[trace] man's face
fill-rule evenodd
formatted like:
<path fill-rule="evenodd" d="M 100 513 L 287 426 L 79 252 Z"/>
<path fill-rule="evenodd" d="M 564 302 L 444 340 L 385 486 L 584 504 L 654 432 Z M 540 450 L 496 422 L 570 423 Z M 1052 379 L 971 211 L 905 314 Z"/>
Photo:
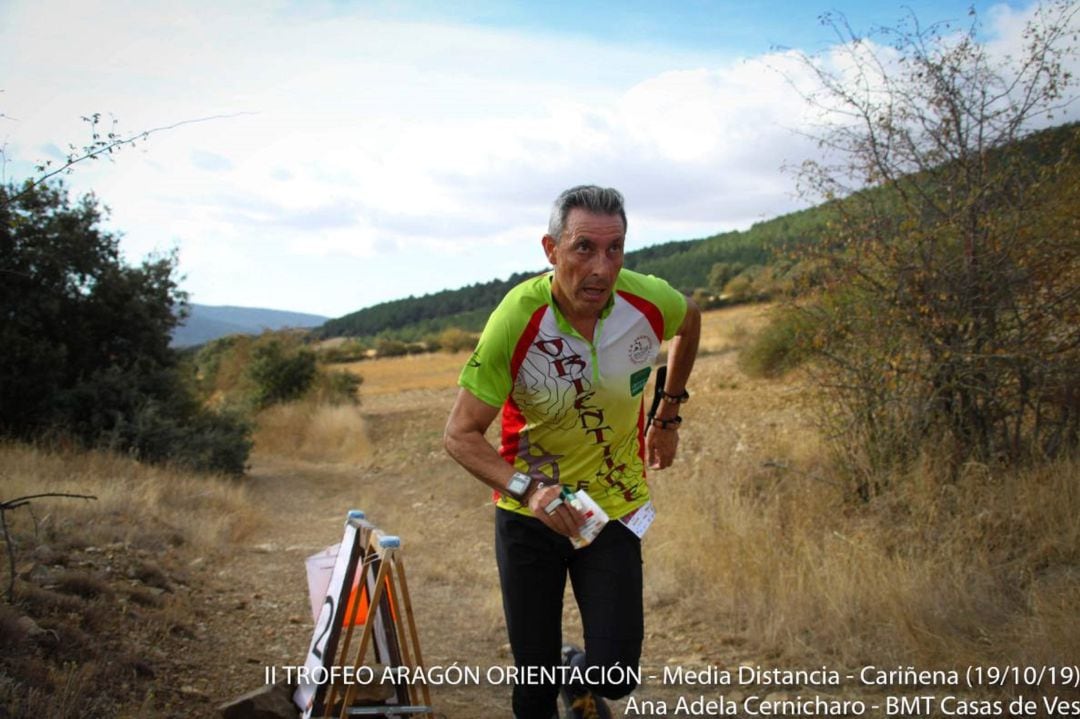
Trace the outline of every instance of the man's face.
<path fill-rule="evenodd" d="M 582 208 L 573 208 L 568 214 L 562 236 L 557 242 L 548 234 L 542 240 L 549 263 L 554 267 L 553 293 L 561 311 L 571 320 L 597 318 L 611 296 L 616 279 L 623 263 L 625 229 L 620 215 L 594 214 Z"/>

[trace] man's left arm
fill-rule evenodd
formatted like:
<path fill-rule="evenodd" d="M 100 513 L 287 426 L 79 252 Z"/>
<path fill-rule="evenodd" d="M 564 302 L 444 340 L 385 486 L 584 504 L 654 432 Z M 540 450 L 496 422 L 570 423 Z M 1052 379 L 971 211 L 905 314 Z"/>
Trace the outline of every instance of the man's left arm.
<path fill-rule="evenodd" d="M 686 312 L 681 326 L 669 343 L 666 380 L 663 388 L 664 394 L 654 417 L 655 421 L 646 430 L 646 461 L 650 469 L 664 469 L 671 465 L 675 457 L 678 444 L 678 426 L 661 427 L 662 422 L 670 422 L 679 414 L 680 404 L 668 397 L 681 397 L 685 391 L 696 357 L 700 338 L 701 324 L 701 312 L 692 299 L 688 298 Z"/>

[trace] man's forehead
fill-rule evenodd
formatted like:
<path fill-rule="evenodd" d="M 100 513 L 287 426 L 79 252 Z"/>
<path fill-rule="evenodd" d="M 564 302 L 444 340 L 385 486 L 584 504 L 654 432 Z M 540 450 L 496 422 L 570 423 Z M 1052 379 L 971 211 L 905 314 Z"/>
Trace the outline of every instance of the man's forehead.
<path fill-rule="evenodd" d="M 576 207 L 571 210 L 567 217 L 565 233 L 570 234 L 589 234 L 600 233 L 607 234 L 613 230 L 621 237 L 625 232 L 625 227 L 621 216 L 616 213 L 593 212 L 585 208 Z M 618 225 L 617 229 L 611 225 Z"/>

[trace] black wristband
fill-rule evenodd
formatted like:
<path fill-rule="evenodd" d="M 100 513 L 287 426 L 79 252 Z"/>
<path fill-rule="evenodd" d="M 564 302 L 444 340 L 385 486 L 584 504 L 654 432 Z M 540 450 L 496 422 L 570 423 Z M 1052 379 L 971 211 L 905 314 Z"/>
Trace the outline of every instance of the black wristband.
<path fill-rule="evenodd" d="M 677 429 L 681 426 L 682 420 L 681 416 L 676 416 L 669 419 L 654 418 L 651 414 L 648 419 L 651 426 L 666 430 L 671 429 Z"/>
<path fill-rule="evenodd" d="M 690 395 L 688 391 L 684 389 L 682 393 L 678 395 L 672 395 L 661 389 L 661 395 L 663 399 L 675 404 L 682 404 L 686 402 L 690 399 Z"/>

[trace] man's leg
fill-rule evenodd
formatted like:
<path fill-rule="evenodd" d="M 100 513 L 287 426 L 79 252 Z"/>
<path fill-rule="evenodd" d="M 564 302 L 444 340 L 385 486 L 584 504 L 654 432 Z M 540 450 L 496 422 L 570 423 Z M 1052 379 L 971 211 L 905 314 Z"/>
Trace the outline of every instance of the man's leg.
<path fill-rule="evenodd" d="M 560 664 L 562 601 L 565 586 L 567 558 L 572 547 L 567 539 L 551 531 L 536 519 L 497 508 L 496 513 L 496 556 L 499 568 L 504 610 L 510 642 L 516 666 L 556 667 Z M 516 684 L 513 690 L 513 710 L 516 719 L 549 719 L 557 714 L 558 683 Z"/>
<path fill-rule="evenodd" d="M 586 666 L 606 668 L 601 674 L 602 682 L 588 687 L 603 697 L 615 699 L 628 695 L 637 686 L 634 678 L 622 670 L 638 671 L 643 635 L 642 570 L 640 539 L 618 521 L 611 521 L 591 544 L 575 552 L 570 561 L 569 573 L 583 622 Z M 617 664 L 620 670 L 606 671 Z"/>

